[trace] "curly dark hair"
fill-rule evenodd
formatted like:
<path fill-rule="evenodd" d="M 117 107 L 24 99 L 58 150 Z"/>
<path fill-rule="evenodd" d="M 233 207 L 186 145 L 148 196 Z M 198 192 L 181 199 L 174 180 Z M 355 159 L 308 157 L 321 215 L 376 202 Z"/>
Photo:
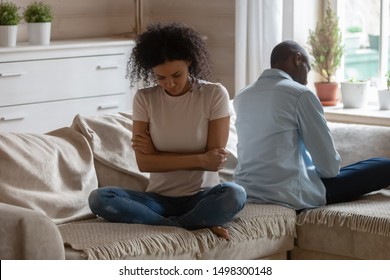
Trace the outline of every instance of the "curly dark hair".
<path fill-rule="evenodd" d="M 148 26 L 145 32 L 138 36 L 135 47 L 133 49 L 129 60 L 127 64 L 127 73 L 126 78 L 130 78 L 130 84 L 133 88 L 138 81 L 143 81 L 144 85 L 156 84 L 157 82 L 152 69 L 156 66 L 162 64 L 167 61 L 182 60 L 191 61 L 189 68 L 189 73 L 191 78 L 208 80 L 212 79 L 212 65 L 209 52 L 206 45 L 205 41 L 197 31 L 181 23 L 172 23 L 164 25 L 159 23 Z"/>

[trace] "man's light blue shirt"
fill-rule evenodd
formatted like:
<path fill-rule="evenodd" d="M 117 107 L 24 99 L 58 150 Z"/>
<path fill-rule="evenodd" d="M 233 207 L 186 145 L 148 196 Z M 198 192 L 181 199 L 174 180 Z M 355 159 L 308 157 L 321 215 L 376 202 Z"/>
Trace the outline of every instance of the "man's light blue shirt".
<path fill-rule="evenodd" d="M 286 72 L 276 69 L 269 69 L 264 71 L 257 81 L 243 90 L 234 98 L 234 107 L 237 115 L 236 124 L 238 139 L 237 149 L 238 157 L 238 164 L 234 173 L 235 181 L 246 189 L 249 202 L 281 204 L 296 209 L 318 207 L 326 204 L 326 190 L 320 178 L 328 178 L 336 176 L 339 171 L 341 159 L 335 148 L 333 140 L 325 119 L 322 106 L 315 94 L 305 86 L 295 82 Z"/>

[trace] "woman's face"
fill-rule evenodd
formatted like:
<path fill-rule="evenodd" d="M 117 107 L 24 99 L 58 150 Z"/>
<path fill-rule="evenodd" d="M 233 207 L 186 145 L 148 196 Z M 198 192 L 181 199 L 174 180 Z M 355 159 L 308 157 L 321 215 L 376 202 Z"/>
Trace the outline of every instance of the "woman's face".
<path fill-rule="evenodd" d="M 159 85 L 170 95 L 175 96 L 179 96 L 185 94 L 190 88 L 189 76 L 189 72 L 188 67 L 189 69 L 190 62 L 183 60 L 175 60 L 173 61 L 168 61 L 153 68 L 153 71 L 155 75 Z"/>

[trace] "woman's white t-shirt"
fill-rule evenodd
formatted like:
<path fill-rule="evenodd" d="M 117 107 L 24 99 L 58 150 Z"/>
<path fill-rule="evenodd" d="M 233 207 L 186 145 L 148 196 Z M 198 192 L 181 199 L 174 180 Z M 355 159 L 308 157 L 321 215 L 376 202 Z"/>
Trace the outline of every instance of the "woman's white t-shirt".
<path fill-rule="evenodd" d="M 197 80 L 190 91 L 183 95 L 179 96 L 173 96 L 169 95 L 159 86 L 155 86 L 138 90 L 134 98 L 133 105 L 133 120 L 148 122 L 151 137 L 156 149 L 161 152 L 186 153 L 201 153 L 206 151 L 209 121 L 230 116 L 229 105 L 229 96 L 225 87 L 220 84 Z M 177 170 L 168 172 L 150 173 L 150 178 L 149 185 L 146 191 L 174 197 L 191 195 L 199 191 L 203 188 L 217 185 L 220 182 L 218 172 L 185 170 Z"/>

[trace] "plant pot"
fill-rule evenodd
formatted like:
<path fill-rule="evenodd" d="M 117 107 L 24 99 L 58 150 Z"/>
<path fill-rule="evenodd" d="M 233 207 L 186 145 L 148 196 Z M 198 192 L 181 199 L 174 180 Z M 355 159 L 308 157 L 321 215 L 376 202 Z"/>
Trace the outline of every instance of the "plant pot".
<path fill-rule="evenodd" d="M 316 90 L 317 95 L 320 101 L 323 106 L 333 106 L 337 105 L 338 101 L 338 95 L 339 83 L 335 82 L 327 83 L 329 82 L 318 82 L 314 83 Z"/>
<path fill-rule="evenodd" d="M 390 90 L 386 89 L 383 90 L 378 90 L 379 110 L 390 110 Z"/>
<path fill-rule="evenodd" d="M 5 47 L 14 47 L 16 46 L 17 36 L 17 25 L 0 25 L 0 46 Z"/>
<path fill-rule="evenodd" d="M 347 33 L 345 37 L 345 50 L 348 51 L 354 51 L 357 49 L 359 49 L 361 44 L 360 44 L 362 36 L 362 33 L 360 32 L 356 33 Z"/>
<path fill-rule="evenodd" d="M 45 22 L 43 23 L 28 23 L 28 32 L 29 44 L 34 45 L 49 45 L 50 43 L 51 27 L 51 22 Z"/>
<path fill-rule="evenodd" d="M 341 85 L 341 94 L 343 106 L 345 108 L 361 108 L 367 105 L 367 101 L 369 85 L 369 81 L 365 81 L 363 82 L 342 82 Z"/>
<path fill-rule="evenodd" d="M 369 40 L 369 44 L 371 49 L 374 49 L 379 50 L 379 35 L 368 34 Z"/>

